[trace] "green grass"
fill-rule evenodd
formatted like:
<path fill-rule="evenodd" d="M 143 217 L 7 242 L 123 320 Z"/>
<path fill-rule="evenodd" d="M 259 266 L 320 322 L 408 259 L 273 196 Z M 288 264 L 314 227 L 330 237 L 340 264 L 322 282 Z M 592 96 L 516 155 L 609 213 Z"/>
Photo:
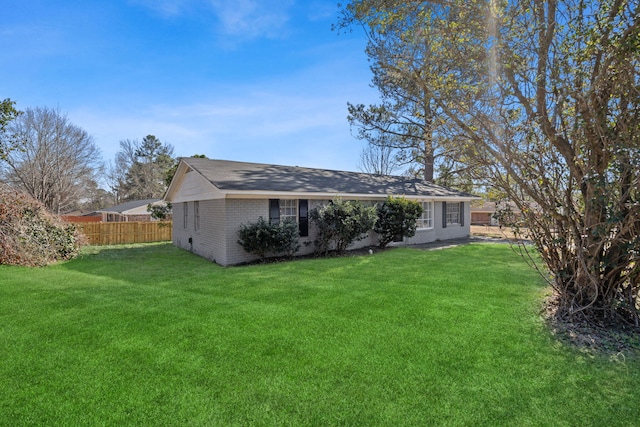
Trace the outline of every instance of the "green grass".
<path fill-rule="evenodd" d="M 589 355 L 561 345 L 545 331 L 538 312 L 545 290 L 538 276 L 506 245 L 471 245 L 436 251 L 394 249 L 371 256 L 300 260 L 286 263 L 223 268 L 164 243 L 134 246 L 87 248 L 80 259 L 40 269 L 0 266 L 0 425 L 264 425 L 363 426 L 388 425 L 623 426 L 640 424 L 640 359 L 636 356 Z"/>

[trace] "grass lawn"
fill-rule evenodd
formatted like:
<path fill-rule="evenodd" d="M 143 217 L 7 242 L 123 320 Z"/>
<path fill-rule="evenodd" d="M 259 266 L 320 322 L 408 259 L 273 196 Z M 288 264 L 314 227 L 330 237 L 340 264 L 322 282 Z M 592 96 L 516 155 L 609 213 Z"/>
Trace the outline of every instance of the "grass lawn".
<path fill-rule="evenodd" d="M 0 266 L 0 426 L 30 425 L 256 425 L 371 426 L 382 425 L 627 426 L 640 424 L 640 358 L 636 355 L 591 355 L 568 348 L 549 336 L 539 318 L 539 307 L 545 291 L 539 278 L 507 245 L 476 244 L 436 251 L 394 249 L 370 256 L 300 260 L 286 263 L 223 268 L 165 243 L 132 246 L 87 248 L 80 259 L 40 269 Z"/>

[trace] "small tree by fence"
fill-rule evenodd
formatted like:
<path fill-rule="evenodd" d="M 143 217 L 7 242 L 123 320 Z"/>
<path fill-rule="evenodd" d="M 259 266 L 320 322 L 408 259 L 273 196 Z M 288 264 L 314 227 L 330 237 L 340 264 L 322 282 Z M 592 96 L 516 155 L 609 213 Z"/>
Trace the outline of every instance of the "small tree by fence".
<path fill-rule="evenodd" d="M 88 239 L 90 245 L 106 245 L 168 241 L 172 240 L 172 221 L 154 221 L 152 222 L 113 222 L 91 223 L 76 223 L 75 225 Z"/>

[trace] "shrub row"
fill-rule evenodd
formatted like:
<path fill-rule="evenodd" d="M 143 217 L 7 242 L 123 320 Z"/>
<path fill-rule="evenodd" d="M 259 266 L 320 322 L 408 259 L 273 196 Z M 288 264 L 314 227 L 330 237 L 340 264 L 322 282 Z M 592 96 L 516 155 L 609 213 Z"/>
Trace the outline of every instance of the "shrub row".
<path fill-rule="evenodd" d="M 333 251 L 341 254 L 353 243 L 364 238 L 369 231 L 375 231 L 379 236 L 379 247 L 384 247 L 399 236 L 410 237 L 416 234 L 416 222 L 422 212 L 421 205 L 417 202 L 401 198 L 389 197 L 384 203 L 368 207 L 357 201 L 348 201 L 336 199 L 330 203 L 311 210 L 309 214 L 317 229 L 315 244 L 316 254 L 326 255 Z M 261 217 L 257 222 L 241 226 L 238 232 L 240 245 L 248 252 L 258 256 L 263 260 L 271 256 L 293 256 L 300 247 L 297 224 L 293 222 L 284 222 L 280 224 L 270 224 Z"/>

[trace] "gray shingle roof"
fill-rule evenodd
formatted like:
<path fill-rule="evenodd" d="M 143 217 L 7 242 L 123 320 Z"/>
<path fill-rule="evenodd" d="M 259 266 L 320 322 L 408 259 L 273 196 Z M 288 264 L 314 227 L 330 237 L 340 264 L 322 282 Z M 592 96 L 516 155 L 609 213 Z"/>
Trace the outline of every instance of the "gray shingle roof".
<path fill-rule="evenodd" d="M 96 212 L 114 212 L 121 213 L 133 209 L 153 203 L 154 203 L 159 201 L 163 199 L 147 199 L 143 200 L 140 200 L 127 202 L 122 204 L 102 209 L 101 209 Z"/>
<path fill-rule="evenodd" d="M 182 158 L 185 162 L 221 190 L 236 191 L 259 191 L 338 194 L 383 195 L 394 195 L 440 197 L 475 197 L 470 194 L 445 188 L 419 179 L 396 176 L 377 175 L 353 172 L 298 167 L 195 158 Z"/>

